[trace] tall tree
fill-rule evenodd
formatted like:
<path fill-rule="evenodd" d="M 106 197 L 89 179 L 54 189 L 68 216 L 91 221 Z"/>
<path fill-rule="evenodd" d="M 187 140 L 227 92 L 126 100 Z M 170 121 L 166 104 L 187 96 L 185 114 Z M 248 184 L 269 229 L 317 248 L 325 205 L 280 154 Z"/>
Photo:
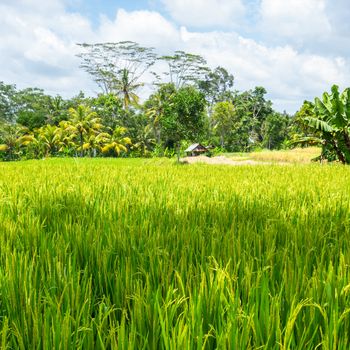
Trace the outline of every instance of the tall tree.
<path fill-rule="evenodd" d="M 149 122 L 152 129 L 158 145 L 162 144 L 161 143 L 162 129 L 162 120 L 164 116 L 172 113 L 173 102 L 173 98 L 176 92 L 175 84 L 164 84 L 159 87 L 157 92 L 151 95 L 144 105 L 145 111 L 146 116 L 149 118 Z"/>
<path fill-rule="evenodd" d="M 168 67 L 168 71 L 163 72 L 163 76 L 164 75 L 169 78 L 169 83 L 174 84 L 175 88 L 178 89 L 187 85 L 193 85 L 197 84 L 200 80 L 204 79 L 205 74 L 209 71 L 206 60 L 199 55 L 183 52 L 185 51 L 175 51 L 173 55 L 169 55 L 160 57 L 160 60 L 166 63 Z"/>
<path fill-rule="evenodd" d="M 268 115 L 270 115 L 273 111 L 272 106 L 272 102 L 265 99 L 266 90 L 262 87 L 257 87 L 253 90 L 246 91 L 240 94 L 236 94 L 233 101 L 237 112 L 240 116 L 245 127 L 249 134 L 249 140 L 250 144 L 257 146 L 262 144 L 263 138 L 262 126 Z"/>
<path fill-rule="evenodd" d="M 212 108 L 215 103 L 219 102 L 228 101 L 232 101 L 233 97 L 233 93 L 232 89 L 234 85 L 234 79 L 233 75 L 229 73 L 225 68 L 221 67 L 217 67 L 213 70 L 211 70 L 205 75 L 204 80 L 200 80 L 198 83 L 199 88 L 205 95 L 208 103 L 209 109 L 209 113 L 211 116 Z"/>
<path fill-rule="evenodd" d="M 121 79 L 116 83 L 117 96 L 121 97 L 123 102 L 124 109 L 128 109 L 130 104 L 137 106 L 139 102 L 139 97 L 136 93 L 137 89 L 142 86 L 143 86 L 143 83 L 135 83 L 130 77 L 130 73 L 127 69 L 123 69 L 121 73 Z"/>
<path fill-rule="evenodd" d="M 16 87 L 15 85 L 10 85 L 3 83 L 5 82 L 0 82 L 0 121 L 5 122 L 14 122 L 16 118 L 16 110 L 17 110 L 15 101 L 15 97 L 17 92 Z"/>
<path fill-rule="evenodd" d="M 16 105 L 16 122 L 32 130 L 40 127 L 46 124 L 50 113 L 50 102 L 51 98 L 48 94 L 47 96 L 42 89 L 32 88 L 26 88 L 26 89 L 18 91 L 15 97 Z"/>
<path fill-rule="evenodd" d="M 176 91 L 174 95 L 172 95 L 172 106 L 163 117 L 161 122 L 162 128 L 162 133 L 167 137 L 168 141 L 174 145 L 177 151 L 177 157 L 179 162 L 180 150 L 180 142 L 183 140 L 195 141 L 204 133 L 205 117 L 205 112 L 206 102 L 203 94 L 193 86 L 186 86 Z"/>
<path fill-rule="evenodd" d="M 214 106 L 213 110 L 212 119 L 214 134 L 218 135 L 220 139 L 220 144 L 222 148 L 225 148 L 225 144 L 226 136 L 232 133 L 234 125 L 237 121 L 237 115 L 233 104 L 230 102 L 224 101 L 226 102 L 219 102 Z"/>
<path fill-rule="evenodd" d="M 153 48 L 149 48 L 143 47 L 134 42 L 128 41 L 123 41 L 115 43 L 77 44 L 82 48 L 83 52 L 77 55 L 82 59 L 81 67 L 92 76 L 94 80 L 102 89 L 105 94 L 112 93 L 122 97 L 124 104 L 124 108 L 127 108 L 131 102 L 137 102 L 138 98 L 136 94 L 137 89 L 144 84 L 140 80 L 146 71 L 155 63 L 156 57 Z"/>
<path fill-rule="evenodd" d="M 288 134 L 288 128 L 290 124 L 290 117 L 286 114 L 274 112 L 267 116 L 262 126 L 262 133 L 263 137 L 262 146 L 269 149 L 279 149 L 283 144 L 283 142 L 287 140 Z"/>

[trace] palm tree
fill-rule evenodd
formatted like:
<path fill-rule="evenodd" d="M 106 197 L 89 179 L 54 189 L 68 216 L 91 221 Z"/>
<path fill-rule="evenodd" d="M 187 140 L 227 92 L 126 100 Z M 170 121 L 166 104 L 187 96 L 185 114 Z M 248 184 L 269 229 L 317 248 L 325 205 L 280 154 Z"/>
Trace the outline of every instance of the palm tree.
<path fill-rule="evenodd" d="M 71 126 L 68 121 L 63 121 L 59 123 L 59 126 L 57 130 L 57 136 L 58 152 L 67 155 L 73 155 L 75 150 L 77 149 L 76 140 L 76 134 L 71 132 Z"/>
<path fill-rule="evenodd" d="M 102 149 L 103 154 L 112 151 L 119 156 L 121 152 L 127 152 L 128 150 L 127 145 L 131 145 L 132 143 L 130 138 L 124 136 L 127 130 L 126 128 L 122 127 L 117 127 L 113 130 L 113 134 L 108 134 L 108 136 L 104 141 L 105 143 Z"/>
<path fill-rule="evenodd" d="M 152 129 L 158 145 L 160 145 L 161 141 L 161 126 L 162 120 L 166 115 L 170 113 L 174 105 L 173 100 L 175 93 L 175 86 L 171 84 L 163 84 L 156 93 L 152 95 L 146 103 L 146 110 L 145 115 L 149 118 Z"/>
<path fill-rule="evenodd" d="M 152 126 L 153 132 L 156 138 L 158 146 L 161 142 L 161 135 L 160 122 L 164 114 L 164 102 L 160 94 L 158 93 L 152 96 L 152 105 L 147 109 L 145 114 L 150 120 L 150 125 Z"/>
<path fill-rule="evenodd" d="M 94 112 L 88 107 L 81 105 L 79 105 L 76 109 L 72 108 L 69 109 L 69 113 L 71 118 L 68 122 L 64 124 L 66 132 L 72 135 L 77 139 L 78 145 L 77 149 L 80 153 L 80 157 L 84 156 L 84 145 L 86 137 L 92 134 L 97 134 L 102 128 L 101 119 L 97 116 L 96 112 Z"/>
<path fill-rule="evenodd" d="M 48 156 L 50 154 L 54 154 L 57 152 L 57 148 L 59 144 L 60 136 L 60 128 L 56 126 L 48 124 L 36 130 L 36 138 L 43 149 L 44 151 L 44 156 Z"/>
<path fill-rule="evenodd" d="M 153 137 L 153 133 L 149 124 L 145 128 L 141 128 L 138 133 L 136 137 L 137 141 L 133 146 L 133 149 L 135 149 L 139 151 L 142 157 L 143 156 L 148 156 L 156 143 L 156 141 Z"/>
<path fill-rule="evenodd" d="M 98 150 L 102 150 L 103 147 L 105 143 L 108 143 L 111 135 L 105 132 L 102 132 L 97 134 L 93 133 L 86 137 L 85 142 L 83 146 L 83 150 L 85 151 L 89 151 L 91 156 L 96 157 L 97 153 Z"/>
<path fill-rule="evenodd" d="M 0 146 L 0 151 L 8 153 L 8 159 L 13 160 L 20 152 L 21 147 L 29 145 L 33 140 L 34 136 L 29 134 L 27 128 L 22 127 L 18 125 L 6 125 L 2 128 L 0 138 L 3 142 Z"/>
<path fill-rule="evenodd" d="M 53 125 L 58 123 L 66 118 L 66 111 L 64 103 L 64 101 L 61 96 L 57 96 L 53 97 L 49 97 L 49 112 L 45 121 L 49 124 Z"/>
<path fill-rule="evenodd" d="M 129 70 L 125 68 L 120 71 L 120 78 L 116 83 L 115 89 L 116 89 L 117 96 L 121 97 L 123 102 L 124 109 L 128 109 L 130 104 L 138 105 L 139 100 L 139 96 L 134 92 L 140 87 L 144 85 L 141 83 L 136 83 L 134 78 L 134 80 L 130 78 Z"/>

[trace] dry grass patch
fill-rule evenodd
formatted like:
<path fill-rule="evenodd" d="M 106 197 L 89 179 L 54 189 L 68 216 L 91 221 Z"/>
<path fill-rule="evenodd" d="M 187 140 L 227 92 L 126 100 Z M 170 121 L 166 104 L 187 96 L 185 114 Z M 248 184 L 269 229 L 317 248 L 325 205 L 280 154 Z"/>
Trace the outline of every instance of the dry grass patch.
<path fill-rule="evenodd" d="M 312 159 L 313 159 L 319 156 L 321 152 L 321 149 L 317 147 L 310 147 L 306 148 L 297 148 L 290 150 L 284 150 L 272 151 L 266 150 L 259 152 L 254 152 L 250 153 L 250 159 L 258 161 L 276 162 L 291 163 L 311 163 Z"/>

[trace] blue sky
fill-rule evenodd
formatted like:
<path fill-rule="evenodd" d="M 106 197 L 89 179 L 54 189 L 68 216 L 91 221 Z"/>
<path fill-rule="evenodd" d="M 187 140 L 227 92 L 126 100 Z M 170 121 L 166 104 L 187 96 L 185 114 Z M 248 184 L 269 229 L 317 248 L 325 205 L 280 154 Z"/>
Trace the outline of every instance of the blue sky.
<path fill-rule="evenodd" d="M 171 13 L 167 8 L 166 4 L 160 0 L 133 0 L 131 1 L 123 0 L 66 0 L 66 6 L 68 11 L 77 12 L 89 18 L 92 23 L 95 27 L 99 25 L 101 17 L 95 14 L 98 14 L 106 16 L 113 20 L 118 9 L 124 9 L 128 11 L 134 11 L 143 10 L 156 11 L 169 20 L 172 20 Z M 247 11 L 246 13 L 244 26 L 240 25 L 240 30 L 251 34 L 253 26 L 251 25 L 255 23 L 258 13 L 258 6 L 259 0 L 246 0 L 245 3 Z M 195 29 L 201 31 L 223 29 L 228 25 L 217 23 L 213 26 L 203 26 L 205 27 L 192 26 L 191 23 L 187 23 L 188 30 Z M 254 33 L 256 38 L 260 33 Z"/>
<path fill-rule="evenodd" d="M 222 65 L 235 76 L 235 88 L 241 90 L 252 89 L 256 86 L 264 86 L 276 109 L 293 113 L 297 110 L 305 99 L 310 100 L 326 91 L 335 83 L 344 88 L 350 85 L 350 4 L 348 0 L 151 0 L 48 0 L 44 2 L 36 0 L 0 0 L 0 81 L 16 84 L 19 88 L 37 86 L 52 94 L 61 94 L 67 98 L 83 90 L 92 95 L 100 92 L 88 75 L 79 69 L 79 61 L 76 56 L 79 50 L 75 43 L 132 40 L 142 45 L 155 47 L 160 54 L 180 50 L 202 55 L 211 67 Z"/>
<path fill-rule="evenodd" d="M 77 12 L 83 15 L 88 17 L 95 26 L 99 24 L 99 16 L 95 14 L 103 14 L 107 16 L 111 19 L 113 19 L 118 9 L 122 8 L 128 11 L 133 11 L 143 9 L 148 9 L 153 10 L 156 6 L 155 1 L 135 0 L 127 1 L 129 0 L 66 0 L 67 9 L 72 12 Z"/>

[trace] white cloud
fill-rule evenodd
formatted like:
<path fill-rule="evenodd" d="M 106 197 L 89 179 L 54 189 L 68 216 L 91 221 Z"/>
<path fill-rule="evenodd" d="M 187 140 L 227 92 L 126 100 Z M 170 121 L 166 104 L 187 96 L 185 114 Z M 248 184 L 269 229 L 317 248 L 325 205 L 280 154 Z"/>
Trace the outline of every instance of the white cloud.
<path fill-rule="evenodd" d="M 2 53 L 0 57 L 0 77 L 7 83 L 15 83 L 21 88 L 31 86 L 44 88 L 50 93 L 60 93 L 67 96 L 72 94 L 73 90 L 92 85 L 88 77 L 78 69 L 79 62 L 75 55 L 77 48 L 75 43 L 88 36 L 94 37 L 89 21 L 80 15 L 67 13 L 61 1 L 57 0 L 46 1 L 42 4 L 35 0 L 18 0 L 11 2 L 6 0 L 0 4 L 0 49 Z"/>
<path fill-rule="evenodd" d="M 291 112 L 297 111 L 304 99 L 312 99 L 316 96 L 320 96 L 324 90 L 329 90 L 331 85 L 336 83 L 344 87 L 350 78 L 349 62 L 343 58 L 339 57 L 331 58 L 318 55 L 302 53 L 288 45 L 283 46 L 269 47 L 250 39 L 243 38 L 237 34 L 217 32 L 207 33 L 191 33 L 183 30 L 183 36 L 187 49 L 204 55 L 212 66 L 221 65 L 230 70 L 236 78 L 236 86 L 240 89 L 251 89 L 259 85 L 264 86 L 275 103 L 276 107 L 280 110 L 286 109 Z"/>
<path fill-rule="evenodd" d="M 326 0 L 293 0 L 289 1 L 283 0 L 262 0 L 260 10 L 262 29 L 266 31 L 271 35 L 277 37 L 283 37 L 299 43 L 311 38 L 315 38 L 320 35 L 323 37 L 331 35 L 332 28 L 326 13 Z"/>
<path fill-rule="evenodd" d="M 172 17 L 175 20 L 181 25 L 196 27 L 231 27 L 245 15 L 245 8 L 241 0 L 194 0 L 190 1 L 186 0 L 161 0 Z"/>
<path fill-rule="evenodd" d="M 307 51 L 294 44 L 294 40 L 289 40 L 287 44 L 283 43 L 261 42 L 244 36 L 232 30 L 228 32 L 216 31 L 195 32 L 174 24 L 157 12 L 144 10 L 134 11 L 118 10 L 114 18 L 100 17 L 100 22 L 94 30 L 89 20 L 80 14 L 68 13 L 63 5 L 63 0 L 49 0 L 42 6 L 37 0 L 3 0 L 0 5 L 0 78 L 7 83 L 16 83 L 20 87 L 35 86 L 43 88 L 49 93 L 59 93 L 69 97 L 82 89 L 90 94 L 98 90 L 87 75 L 78 68 L 79 60 L 74 56 L 78 51 L 77 42 L 96 42 L 130 40 L 138 42 L 142 45 L 155 47 L 159 53 L 167 53 L 172 50 L 182 50 L 203 55 L 212 67 L 222 65 L 235 75 L 236 89 L 251 89 L 259 85 L 264 86 L 279 110 L 286 109 L 292 113 L 300 106 L 303 100 L 319 96 L 335 82 L 344 88 L 350 81 L 349 56 L 341 54 L 330 55 L 319 52 Z M 269 30 L 276 25 L 284 39 L 289 35 L 288 28 L 295 28 L 296 34 L 312 37 L 318 31 L 313 26 L 317 24 L 327 29 L 330 25 L 325 15 L 324 0 L 304 0 L 305 8 L 301 8 L 301 1 L 295 0 L 291 4 L 281 0 L 262 0 L 261 9 L 262 19 L 270 22 Z M 211 1 L 201 2 L 203 8 L 198 10 L 209 14 L 201 20 L 214 20 L 209 16 L 211 8 L 215 22 L 222 11 L 215 12 L 212 8 L 213 4 L 235 4 L 235 1 Z M 195 0 L 188 4 L 188 12 L 193 15 L 200 4 Z M 233 5 L 227 9 L 227 24 L 232 16 Z M 173 2 L 181 10 L 181 1 L 177 0 Z M 341 31 L 344 35 L 347 30 L 345 26 Z M 183 24 L 187 21 L 184 17 Z M 309 22 L 305 19 L 309 16 Z"/>
<path fill-rule="evenodd" d="M 106 17 L 102 17 L 101 25 L 98 31 L 98 36 L 100 41 L 109 41 L 116 42 L 124 40 L 128 40 L 137 42 L 142 45 L 154 47 L 158 49 L 166 49 L 173 48 L 179 45 L 180 37 L 178 29 L 158 13 L 150 11 L 138 11 L 128 12 L 122 9 L 117 11 L 116 18 L 112 21 Z"/>

